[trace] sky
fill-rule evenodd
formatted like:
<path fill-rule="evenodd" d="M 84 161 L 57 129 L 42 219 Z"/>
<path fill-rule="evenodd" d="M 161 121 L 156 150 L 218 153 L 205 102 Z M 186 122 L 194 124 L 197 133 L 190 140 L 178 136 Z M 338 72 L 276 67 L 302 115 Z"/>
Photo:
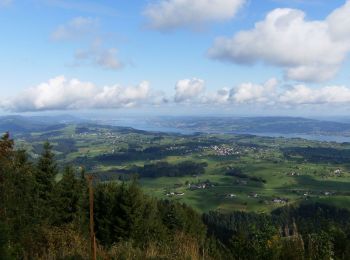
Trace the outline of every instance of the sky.
<path fill-rule="evenodd" d="M 17 113 L 93 112 L 115 114 L 133 114 L 192 115 L 196 114 L 269 115 L 348 115 L 350 108 L 350 0 L 151 0 L 127 1 L 123 0 L 77 1 L 59 0 L 0 0 L 0 72 L 0 114 Z"/>

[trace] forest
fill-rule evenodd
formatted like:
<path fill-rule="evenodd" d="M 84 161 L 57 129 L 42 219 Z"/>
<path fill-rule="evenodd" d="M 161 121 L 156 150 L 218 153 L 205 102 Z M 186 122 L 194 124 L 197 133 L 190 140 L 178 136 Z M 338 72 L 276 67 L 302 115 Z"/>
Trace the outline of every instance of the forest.
<path fill-rule="evenodd" d="M 350 259 L 350 211 L 330 205 L 305 201 L 280 207 L 269 213 L 260 213 L 237 211 L 226 213 L 212 211 L 201 214 L 187 205 L 173 200 L 155 198 L 144 193 L 138 184 L 137 178 L 126 182 L 94 182 L 94 229 L 96 234 L 98 259 L 311 259 Z M 40 157 L 32 159 L 25 150 L 16 148 L 9 134 L 5 134 L 0 140 L 0 259 L 90 259 L 89 224 L 89 202 L 87 176 L 84 167 L 75 167 L 68 165 L 60 165 L 56 160 L 50 143 L 44 143 Z M 185 163 L 176 168 L 178 172 L 186 171 L 188 165 L 190 174 L 194 167 L 205 167 L 205 165 L 196 165 Z M 152 173 L 155 166 L 143 167 Z"/>

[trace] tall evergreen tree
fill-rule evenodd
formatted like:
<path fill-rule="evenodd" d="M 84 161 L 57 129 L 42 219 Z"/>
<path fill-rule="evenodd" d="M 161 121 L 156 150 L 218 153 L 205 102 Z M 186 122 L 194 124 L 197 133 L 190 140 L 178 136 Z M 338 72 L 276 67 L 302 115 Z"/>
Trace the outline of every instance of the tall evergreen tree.
<path fill-rule="evenodd" d="M 120 188 L 120 192 L 116 193 L 115 202 L 114 200 L 115 205 L 113 209 L 113 218 L 112 220 L 114 233 L 114 241 L 119 241 L 125 238 L 135 238 L 136 235 L 141 227 L 143 218 L 143 214 L 145 206 L 141 191 L 137 187 L 135 182 L 128 187 L 125 183 Z"/>
<path fill-rule="evenodd" d="M 53 204 L 55 208 L 53 215 L 53 223 L 56 225 L 67 224 L 73 222 L 77 217 L 79 213 L 79 201 L 81 194 L 80 184 L 78 179 L 76 179 L 74 169 L 69 166 L 65 168 L 63 176 L 59 183 L 55 187 L 54 197 L 53 199 L 54 203 Z"/>
<path fill-rule="evenodd" d="M 52 146 L 49 142 L 45 142 L 43 146 L 43 151 L 38 161 L 37 165 L 36 176 L 35 174 L 37 185 L 37 190 L 39 201 L 38 207 L 40 211 L 42 218 L 49 218 L 52 212 L 53 202 L 52 203 L 53 195 L 53 189 L 54 185 L 55 177 L 58 173 L 58 169 L 57 164 L 54 158 L 54 154 L 52 151 Z"/>

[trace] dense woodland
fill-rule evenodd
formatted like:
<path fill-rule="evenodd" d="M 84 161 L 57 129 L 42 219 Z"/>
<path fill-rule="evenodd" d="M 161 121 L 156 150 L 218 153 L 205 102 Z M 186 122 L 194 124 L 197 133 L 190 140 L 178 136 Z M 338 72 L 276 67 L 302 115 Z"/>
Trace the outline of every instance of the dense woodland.
<path fill-rule="evenodd" d="M 223 214 L 219 212 L 211 212 L 201 215 L 188 206 L 169 200 L 159 200 L 145 195 L 135 181 L 124 182 L 95 183 L 94 217 L 99 259 L 322 259 L 350 259 L 350 211 L 321 204 L 313 204 L 289 205 L 278 209 L 269 214 L 238 212 Z M 14 149 L 14 143 L 6 133 L 0 140 L 0 259 L 88 259 L 90 254 L 88 221 L 89 221 L 87 184 L 84 169 L 78 169 L 68 166 L 57 165 L 51 145 L 45 142 L 40 158 L 32 160 L 25 151 Z M 143 170 L 152 172 L 156 166 L 144 166 Z M 186 171 L 185 165 L 179 165 L 177 172 Z M 193 172 L 191 167 L 188 172 Z"/>

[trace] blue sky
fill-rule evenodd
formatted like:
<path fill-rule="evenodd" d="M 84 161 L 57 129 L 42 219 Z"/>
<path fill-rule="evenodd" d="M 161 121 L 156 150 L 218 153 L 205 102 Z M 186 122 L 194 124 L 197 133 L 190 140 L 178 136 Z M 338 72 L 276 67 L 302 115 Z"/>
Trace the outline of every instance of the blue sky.
<path fill-rule="evenodd" d="M 0 43 L 0 90 L 4 93 L 0 99 L 0 104 L 3 112 L 36 112 L 62 110 L 77 111 L 89 109 L 93 110 L 156 111 L 166 113 L 185 112 L 248 114 L 274 114 L 313 113 L 346 114 L 350 105 L 349 63 L 350 39 L 345 34 L 350 31 L 350 23 L 343 19 L 350 10 L 350 4 L 344 0 L 245 0 L 216 0 L 212 7 L 209 0 L 163 0 L 141 1 L 106 0 L 96 1 L 40 0 L 0 0 L 0 31 L 2 35 Z M 285 23 L 286 31 L 268 32 L 267 15 L 272 13 Z M 258 22 L 267 24 L 265 29 L 253 29 Z M 336 9 L 340 10 L 329 23 L 328 18 Z M 330 32 L 332 27 L 338 28 L 337 22 L 342 29 L 338 32 Z M 284 38 L 292 45 L 284 49 Z M 306 32 L 314 33 L 311 43 Z M 217 44 L 217 38 L 225 39 Z M 247 36 L 239 36 L 245 31 Z"/>

